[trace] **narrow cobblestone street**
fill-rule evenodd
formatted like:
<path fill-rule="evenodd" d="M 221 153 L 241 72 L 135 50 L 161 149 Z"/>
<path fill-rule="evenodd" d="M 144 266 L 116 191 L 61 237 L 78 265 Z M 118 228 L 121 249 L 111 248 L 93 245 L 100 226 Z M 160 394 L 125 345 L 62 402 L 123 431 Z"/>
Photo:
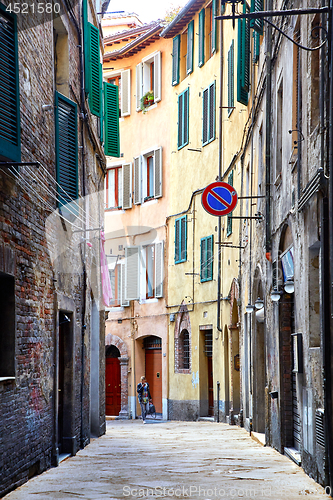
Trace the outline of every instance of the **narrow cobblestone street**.
<path fill-rule="evenodd" d="M 89 500 L 136 498 L 191 498 L 213 499 L 243 498 L 253 499 L 295 500 L 306 496 L 312 500 L 328 498 L 323 489 L 311 479 L 294 463 L 271 448 L 262 446 L 251 439 L 246 431 L 237 427 L 209 422 L 150 422 L 144 426 L 141 421 L 108 421 L 106 435 L 94 441 L 74 457 L 65 460 L 59 466 L 33 478 L 26 484 L 4 497 L 6 500 L 57 499 L 74 499 L 79 498 Z"/>

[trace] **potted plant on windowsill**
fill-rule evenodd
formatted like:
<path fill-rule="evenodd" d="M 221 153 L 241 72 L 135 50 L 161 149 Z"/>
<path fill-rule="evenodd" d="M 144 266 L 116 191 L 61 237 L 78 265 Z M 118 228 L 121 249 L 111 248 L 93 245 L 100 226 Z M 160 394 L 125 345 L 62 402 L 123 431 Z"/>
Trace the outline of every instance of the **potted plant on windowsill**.
<path fill-rule="evenodd" d="M 143 112 L 144 113 L 146 112 L 146 108 L 150 106 L 154 103 L 154 95 L 153 91 L 147 91 L 142 97 L 140 101 L 140 105 L 141 109 Z"/>

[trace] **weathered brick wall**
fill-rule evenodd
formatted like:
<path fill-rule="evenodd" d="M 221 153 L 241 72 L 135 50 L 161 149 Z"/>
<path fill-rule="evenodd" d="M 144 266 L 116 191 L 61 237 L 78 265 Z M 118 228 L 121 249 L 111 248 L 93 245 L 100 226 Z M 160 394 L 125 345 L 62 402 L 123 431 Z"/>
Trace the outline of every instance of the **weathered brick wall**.
<path fill-rule="evenodd" d="M 57 462 L 58 346 L 59 310 L 60 296 L 72 301 L 75 320 L 73 327 L 73 421 L 72 430 L 74 438 L 72 445 L 73 452 L 90 441 L 90 327 L 91 265 L 87 260 L 87 286 L 84 288 L 84 276 L 80 251 L 72 244 L 58 260 L 51 263 L 45 229 L 45 224 L 48 217 L 56 207 L 56 201 L 50 190 L 52 185 L 44 170 L 21 168 L 15 178 L 4 169 L 0 169 L 0 271 L 15 275 L 16 319 L 16 380 L 0 381 L 0 495 L 5 493 Z M 38 161 L 55 178 L 55 139 L 54 110 L 43 112 L 40 106 L 54 103 L 53 25 L 49 22 L 25 30 L 30 20 L 21 16 L 19 20 L 19 54 L 22 161 Z M 80 101 L 80 71 L 77 33 L 69 19 L 67 23 L 69 38 L 70 84 L 70 100 Z M 87 189 L 87 193 L 103 189 L 103 171 L 95 156 L 96 151 L 90 139 L 85 139 L 85 179 L 93 179 Z M 99 284 L 95 293 L 100 309 L 100 358 L 104 364 L 104 311 L 99 297 Z M 100 380 L 100 423 L 101 433 L 105 431 L 104 399 L 104 373 L 101 369 Z M 102 198 L 97 196 L 92 202 L 90 212 L 99 225 L 103 214 Z M 81 151 L 81 135 L 79 132 L 79 194 L 83 193 L 83 169 Z M 94 235 L 95 268 L 99 268 L 99 230 Z M 84 302 L 86 307 L 84 321 L 86 328 L 82 337 L 82 325 Z M 84 372 L 82 377 L 82 345 L 84 345 Z M 67 224 L 70 242 L 72 228 Z M 52 239 L 55 243 L 59 235 L 55 232 Z M 78 128 L 80 133 L 81 122 L 78 116 Z M 33 178 L 34 171 L 38 177 Z"/>

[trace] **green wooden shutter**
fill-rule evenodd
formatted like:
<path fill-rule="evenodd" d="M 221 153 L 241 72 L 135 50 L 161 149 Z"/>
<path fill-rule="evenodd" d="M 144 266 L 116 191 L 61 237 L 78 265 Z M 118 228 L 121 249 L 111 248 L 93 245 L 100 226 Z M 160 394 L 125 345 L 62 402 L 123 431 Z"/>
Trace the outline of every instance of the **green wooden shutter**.
<path fill-rule="evenodd" d="M 180 234 L 180 257 L 182 262 L 186 261 L 187 259 L 187 216 L 185 216 L 181 218 Z"/>
<path fill-rule="evenodd" d="M 250 34 L 249 21 L 246 19 L 238 19 L 238 50 L 237 73 L 237 101 L 241 102 L 242 104 L 247 105 L 248 103 L 248 96 L 250 80 Z M 243 12 L 246 13 L 246 4 L 244 4 Z"/>
<path fill-rule="evenodd" d="M 211 44 L 212 54 L 216 53 L 217 49 L 217 21 L 214 16 L 217 16 L 217 0 L 213 0 L 212 3 L 212 29 L 211 38 L 212 36 Z"/>
<path fill-rule="evenodd" d="M 180 219 L 176 219 L 175 222 L 175 263 L 178 263 L 180 260 Z"/>
<path fill-rule="evenodd" d="M 259 61 L 260 45 L 260 34 L 256 32 L 253 32 L 253 62 L 256 63 Z"/>
<path fill-rule="evenodd" d="M 173 40 L 172 64 L 172 84 L 173 86 L 178 85 L 179 81 L 179 77 L 180 55 L 180 35 L 177 35 Z"/>
<path fill-rule="evenodd" d="M 205 271 L 206 251 L 206 238 L 201 238 L 200 245 L 200 278 L 201 282 L 205 281 Z"/>
<path fill-rule="evenodd" d="M 55 98 L 55 108 L 56 156 L 56 174 L 58 186 L 59 208 L 78 198 L 78 149 L 77 126 L 77 105 L 73 102 L 61 94 L 56 91 Z"/>
<path fill-rule="evenodd" d="M 101 98 L 102 76 L 102 66 L 100 60 L 100 50 L 99 39 L 100 41 L 99 30 L 95 26 L 88 22 L 89 44 L 89 76 L 90 80 L 89 89 L 89 105 L 91 113 L 95 115 L 99 116 L 101 112 Z"/>
<path fill-rule="evenodd" d="M 188 132 L 189 124 L 189 89 L 186 89 L 183 93 L 178 96 L 178 150 L 188 144 L 189 136 L 189 130 Z"/>
<path fill-rule="evenodd" d="M 215 82 L 209 86 L 209 116 L 208 129 L 209 127 L 208 138 L 209 142 L 215 139 Z"/>
<path fill-rule="evenodd" d="M 261 19 L 251 19 L 250 22 L 250 27 L 252 28 L 261 35 L 263 34 L 263 20 Z M 250 11 L 253 12 L 263 11 L 263 0 L 251 0 L 251 7 Z"/>
<path fill-rule="evenodd" d="M 227 218 L 227 232 L 226 236 L 228 237 L 229 236 L 232 234 L 232 215 L 228 215 Z M 232 170 L 228 177 L 228 184 L 232 186 L 233 186 L 233 172 Z"/>
<path fill-rule="evenodd" d="M 118 86 L 104 82 L 104 104 L 105 126 L 105 136 L 104 151 L 107 156 L 119 157 L 120 155 L 119 124 L 119 97 L 118 93 L 119 91 Z"/>
<path fill-rule="evenodd" d="M 184 117 L 183 124 L 184 122 L 183 141 L 183 145 L 187 145 L 189 141 L 189 89 L 188 89 L 183 93 L 184 97 L 184 102 L 183 100 L 184 106 Z"/>
<path fill-rule="evenodd" d="M 234 105 L 234 40 L 232 40 L 229 51 L 228 52 L 228 109 L 228 117 L 232 113 Z"/>
<path fill-rule="evenodd" d="M 185 262 L 187 259 L 187 215 L 179 218 L 175 220 L 175 263 Z"/>
<path fill-rule="evenodd" d="M 187 40 L 187 74 L 189 74 L 193 72 L 193 64 L 194 44 L 194 20 L 193 20 L 189 23 L 188 27 Z"/>
<path fill-rule="evenodd" d="M 178 96 L 178 149 L 179 149 L 183 147 L 183 118 L 184 98 L 184 93 L 183 93 Z"/>
<path fill-rule="evenodd" d="M 0 155 L 10 160 L 17 162 L 21 162 L 20 125 L 20 110 L 19 87 L 18 55 L 17 30 L 16 16 L 5 12 L 5 7 L 0 3 L 0 59 L 1 63 L 0 68 Z"/>
<path fill-rule="evenodd" d="M 205 59 L 204 47 L 205 39 L 205 9 L 202 9 L 199 14 L 199 62 L 198 64 L 200 68 L 204 65 Z"/>
<path fill-rule="evenodd" d="M 203 136 L 202 140 L 204 146 L 210 142 L 215 139 L 215 82 L 208 87 L 208 88 L 204 89 L 203 94 Z"/>
<path fill-rule="evenodd" d="M 207 237 L 201 238 L 200 264 L 200 276 L 201 282 L 209 281 L 213 279 L 213 235 Z"/>
<path fill-rule="evenodd" d="M 206 277 L 207 281 L 212 280 L 213 278 L 213 235 L 212 235 L 208 237 L 207 236 L 207 241 L 206 258 L 207 262 L 206 263 Z"/>
<path fill-rule="evenodd" d="M 207 87 L 203 92 L 203 145 L 207 144 L 208 142 L 208 120 L 209 92 Z"/>

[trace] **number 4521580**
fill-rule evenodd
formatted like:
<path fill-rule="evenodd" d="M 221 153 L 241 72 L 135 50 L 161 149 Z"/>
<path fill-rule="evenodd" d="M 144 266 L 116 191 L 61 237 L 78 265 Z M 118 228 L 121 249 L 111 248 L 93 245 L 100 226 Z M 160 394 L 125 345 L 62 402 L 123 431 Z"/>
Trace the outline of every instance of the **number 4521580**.
<path fill-rule="evenodd" d="M 47 3 L 41 2 L 35 3 L 31 3 L 11 3 L 7 6 L 6 11 L 11 13 L 18 14 L 45 14 L 43 13 L 50 14 L 54 13 L 59 14 L 60 12 L 60 3 Z"/>

